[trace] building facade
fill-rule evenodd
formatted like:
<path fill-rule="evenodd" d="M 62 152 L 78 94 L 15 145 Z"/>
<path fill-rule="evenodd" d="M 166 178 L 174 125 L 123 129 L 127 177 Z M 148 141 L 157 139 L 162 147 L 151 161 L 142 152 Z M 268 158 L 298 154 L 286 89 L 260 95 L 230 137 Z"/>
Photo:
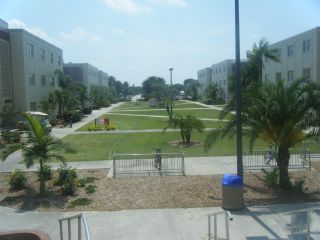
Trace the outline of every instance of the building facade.
<path fill-rule="evenodd" d="M 6 103 L 13 103 L 13 91 L 12 87 L 11 68 L 10 48 L 9 35 L 8 24 L 2 20 L 0 18 L 0 110 L 1 112 L 3 108 Z"/>
<path fill-rule="evenodd" d="M 40 102 L 47 99 L 50 92 L 59 88 L 57 80 L 54 72 L 56 69 L 63 70 L 63 58 L 61 49 L 30 33 L 22 29 L 9 29 L 10 43 L 10 50 L 12 71 L 13 99 L 14 109 L 24 111 L 34 111 L 39 110 Z"/>
<path fill-rule="evenodd" d="M 65 75 L 69 75 L 72 79 L 72 80 L 82 84 L 87 88 L 88 92 L 90 92 L 90 88 L 93 86 L 99 86 L 108 87 L 108 74 L 91 65 L 87 63 L 68 63 L 63 65 L 65 66 L 63 67 Z"/>
<path fill-rule="evenodd" d="M 218 95 L 219 97 L 227 102 L 230 98 L 229 84 L 230 78 L 233 75 L 235 67 L 235 61 L 230 59 L 228 59 L 221 62 L 214 64 L 211 66 L 212 78 L 212 83 L 218 87 L 220 91 L 219 91 Z"/>
<path fill-rule="evenodd" d="M 302 78 L 320 82 L 320 26 L 310 30 L 286 39 L 270 45 L 270 49 L 276 49 L 280 62 L 276 62 L 264 59 L 264 66 L 262 76 L 263 81 L 268 82 L 273 82 L 277 81 L 281 79 L 289 83 L 297 79 L 301 79 Z"/>
<path fill-rule="evenodd" d="M 212 79 L 211 68 L 206 68 L 202 69 L 197 72 L 199 87 L 199 96 L 202 97 L 204 96 L 204 93 L 207 87 L 212 84 Z"/>

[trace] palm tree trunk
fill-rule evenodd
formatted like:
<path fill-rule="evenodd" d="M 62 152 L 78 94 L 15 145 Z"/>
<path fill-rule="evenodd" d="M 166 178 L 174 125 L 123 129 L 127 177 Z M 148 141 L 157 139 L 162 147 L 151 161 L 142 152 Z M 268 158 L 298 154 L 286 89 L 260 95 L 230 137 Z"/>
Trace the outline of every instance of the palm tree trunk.
<path fill-rule="evenodd" d="M 40 197 L 46 196 L 45 195 L 45 182 L 43 174 L 43 162 L 40 158 L 39 164 L 40 162 L 40 187 L 39 191 Z"/>
<path fill-rule="evenodd" d="M 290 156 L 289 149 L 285 147 L 281 146 L 279 146 L 278 154 L 277 163 L 279 170 L 279 184 L 280 188 L 286 189 L 290 189 L 292 185 L 290 180 L 288 172 L 288 168 Z"/>
<path fill-rule="evenodd" d="M 182 128 L 180 131 L 182 139 L 182 143 L 185 143 L 185 136 L 184 131 Z"/>

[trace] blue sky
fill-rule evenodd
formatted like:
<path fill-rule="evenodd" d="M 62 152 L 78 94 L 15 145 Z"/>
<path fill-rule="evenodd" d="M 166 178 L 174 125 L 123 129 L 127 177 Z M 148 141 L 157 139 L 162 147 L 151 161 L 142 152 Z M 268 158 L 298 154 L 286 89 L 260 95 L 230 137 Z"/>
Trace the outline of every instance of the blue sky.
<path fill-rule="evenodd" d="M 87 62 L 112 75 L 122 82 L 127 81 L 131 84 L 139 85 L 149 76 L 153 75 L 163 77 L 169 82 L 169 68 L 173 67 L 173 83 L 182 83 L 186 78 L 197 78 L 197 71 L 225 59 L 231 59 L 235 57 L 234 28 L 234 0 L 67 0 L 0 0 L 0 17 L 9 23 L 9 27 L 16 28 L 23 28 L 54 44 L 63 49 L 64 62 Z M 271 43 L 278 41 L 320 25 L 320 0 L 240 0 L 240 25 L 241 57 L 245 59 L 245 52 L 252 48 L 253 43 L 264 37 Z"/>

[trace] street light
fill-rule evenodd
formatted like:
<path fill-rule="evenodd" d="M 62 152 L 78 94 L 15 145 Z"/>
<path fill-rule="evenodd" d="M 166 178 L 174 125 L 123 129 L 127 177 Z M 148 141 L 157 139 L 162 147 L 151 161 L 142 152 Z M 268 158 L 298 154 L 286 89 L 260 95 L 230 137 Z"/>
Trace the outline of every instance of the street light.
<path fill-rule="evenodd" d="M 172 87 L 172 72 L 173 68 L 171 68 L 169 69 L 170 73 L 170 84 Z"/>

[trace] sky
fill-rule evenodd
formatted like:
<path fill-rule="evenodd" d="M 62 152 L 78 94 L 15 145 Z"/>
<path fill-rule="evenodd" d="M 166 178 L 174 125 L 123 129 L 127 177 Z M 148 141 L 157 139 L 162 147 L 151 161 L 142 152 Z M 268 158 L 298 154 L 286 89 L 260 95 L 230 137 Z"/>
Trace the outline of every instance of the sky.
<path fill-rule="evenodd" d="M 62 49 L 64 62 L 83 63 L 88 63 L 106 72 L 122 82 L 126 81 L 131 85 L 139 86 L 148 76 L 160 76 L 170 83 L 170 73 L 169 68 L 173 68 L 172 77 L 173 83 L 181 83 L 188 78 L 197 78 L 197 71 L 224 60 L 235 58 L 235 51 L 234 0 L 0 0 L 0 18 L 7 22 L 10 28 L 23 28 Z M 239 0 L 240 10 L 240 36 L 241 58 L 246 58 L 246 51 L 252 49 L 253 44 L 264 37 L 270 44 L 316 27 L 320 25 L 320 0 Z"/>

